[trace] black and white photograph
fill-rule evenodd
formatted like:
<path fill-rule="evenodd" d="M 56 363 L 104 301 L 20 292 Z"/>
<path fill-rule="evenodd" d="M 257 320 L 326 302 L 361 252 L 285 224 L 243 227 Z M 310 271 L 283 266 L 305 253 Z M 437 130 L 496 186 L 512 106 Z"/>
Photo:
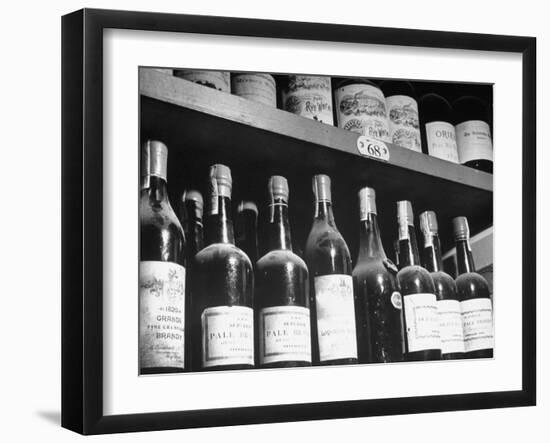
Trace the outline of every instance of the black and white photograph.
<path fill-rule="evenodd" d="M 493 262 L 493 150 L 493 84 L 386 78 L 344 77 L 310 74 L 241 72 L 177 68 L 139 67 L 140 120 L 140 145 L 139 370 L 141 375 L 186 372 L 494 358 L 493 306 L 499 303 L 492 290 Z"/>

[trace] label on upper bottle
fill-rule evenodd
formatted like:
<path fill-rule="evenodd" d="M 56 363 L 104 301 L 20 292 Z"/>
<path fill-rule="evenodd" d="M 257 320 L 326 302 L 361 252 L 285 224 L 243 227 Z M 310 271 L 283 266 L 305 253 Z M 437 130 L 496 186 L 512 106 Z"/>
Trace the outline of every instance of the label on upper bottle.
<path fill-rule="evenodd" d="M 174 70 L 174 75 L 192 82 L 213 88 L 228 93 L 230 92 L 230 73 L 225 71 L 208 71 L 184 69 Z"/>
<path fill-rule="evenodd" d="M 439 318 L 442 354 L 457 353 L 461 353 L 465 352 L 463 331 L 460 302 L 457 300 L 448 299 L 450 300 L 441 300 L 437 301 Z"/>
<path fill-rule="evenodd" d="M 260 328 L 259 332 L 260 342 L 260 364 L 266 364 L 285 361 L 302 361 L 311 363 L 310 313 L 308 308 L 299 306 L 277 306 L 262 309 L 260 313 Z"/>
<path fill-rule="evenodd" d="M 459 161 L 463 164 L 472 160 L 493 160 L 493 149 L 489 124 L 480 120 L 470 120 L 459 124 L 455 127 L 458 150 Z"/>
<path fill-rule="evenodd" d="M 411 97 L 403 95 L 395 95 L 386 98 L 387 114 L 388 114 L 390 134 L 389 134 L 391 142 L 402 147 L 422 153 L 421 143 L 421 139 L 419 127 L 418 103 Z"/>
<path fill-rule="evenodd" d="M 172 262 L 152 261 L 141 261 L 139 267 L 139 352 L 140 368 L 167 367 L 184 368 L 185 308 L 185 267 Z"/>
<path fill-rule="evenodd" d="M 464 334 L 465 350 L 467 352 L 493 348 L 493 327 L 492 304 L 490 298 L 477 298 L 461 301 L 462 322 Z"/>
<path fill-rule="evenodd" d="M 292 75 L 288 75 L 288 88 L 283 91 L 282 97 L 284 109 L 289 112 L 333 126 L 332 99 L 332 94 L 331 81 L 330 77 L 322 76 Z"/>
<path fill-rule="evenodd" d="M 357 348 L 355 315 L 352 277 L 348 275 L 337 274 L 314 277 L 314 282 L 317 320 L 318 338 L 320 361 L 324 361 L 351 358 L 357 358 Z"/>
<path fill-rule="evenodd" d="M 276 86 L 274 78 L 268 74 L 237 74 L 232 77 L 232 93 L 234 94 L 253 101 L 265 104 L 272 107 L 276 107 Z"/>
<path fill-rule="evenodd" d="M 335 89 L 335 101 L 337 109 L 337 118 L 339 127 L 372 138 L 387 142 L 391 142 L 389 126 L 386 109 L 386 102 L 383 94 L 381 90 L 374 86 L 366 84 L 352 84 Z"/>
<path fill-rule="evenodd" d="M 406 335 L 408 347 L 408 352 L 414 352 L 441 348 L 440 329 L 437 303 L 435 294 L 423 293 L 415 294 L 404 295 L 403 298 L 406 328 Z"/>
<path fill-rule="evenodd" d="M 459 162 L 455 130 L 454 126 L 448 122 L 436 121 L 425 124 L 428 151 L 430 155 L 450 162 L 457 163 Z"/>
<path fill-rule="evenodd" d="M 208 367 L 227 365 L 254 365 L 254 348 L 253 309 L 245 306 L 219 306 L 207 308 L 203 311 L 201 318 L 202 332 L 202 367 Z"/>

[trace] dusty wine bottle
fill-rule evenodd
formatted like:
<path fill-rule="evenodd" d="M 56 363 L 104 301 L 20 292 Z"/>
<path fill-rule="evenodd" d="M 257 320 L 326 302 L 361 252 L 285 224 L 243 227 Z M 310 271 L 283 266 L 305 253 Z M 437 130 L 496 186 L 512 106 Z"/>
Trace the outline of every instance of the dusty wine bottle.
<path fill-rule="evenodd" d="M 208 224 L 211 243 L 196 254 L 193 265 L 192 286 L 193 326 L 193 365 L 196 370 L 246 369 L 254 367 L 254 337 L 253 288 L 254 281 L 251 262 L 244 252 L 234 245 L 234 234 L 231 213 L 231 200 L 232 180 L 230 170 L 227 166 L 216 164 L 210 168 L 211 191 Z"/>
<path fill-rule="evenodd" d="M 276 108 L 277 104 L 276 85 L 274 78 L 270 74 L 258 73 L 233 73 L 231 76 L 231 89 L 233 94 L 240 96 L 249 100 L 264 104 L 271 107 Z"/>
<path fill-rule="evenodd" d="M 466 358 L 493 358 L 493 322 L 492 303 L 488 283 L 480 274 L 476 273 L 469 241 L 470 235 L 468 223 L 466 217 L 457 217 L 452 220 L 456 246 L 457 276 L 456 280 L 457 292 L 461 306 Z"/>
<path fill-rule="evenodd" d="M 173 69 L 173 75 L 175 76 L 210 88 L 229 93 L 231 92 L 230 73 L 225 71 L 200 70 L 186 69 Z"/>
<path fill-rule="evenodd" d="M 251 201 L 241 201 L 238 206 L 237 210 L 236 229 L 236 245 L 245 252 L 251 261 L 252 265 L 255 266 L 258 256 L 258 242 L 257 229 L 258 209 L 256 204 Z"/>
<path fill-rule="evenodd" d="M 421 139 L 419 123 L 418 105 L 414 88 L 410 82 L 406 81 L 387 80 L 381 83 L 380 86 L 386 99 L 386 107 L 389 123 L 389 136 L 392 143 L 407 149 L 422 152 Z"/>
<path fill-rule="evenodd" d="M 405 335 L 405 359 L 409 361 L 426 360 L 441 360 L 441 348 L 438 313 L 434 283 L 428 271 L 420 266 L 419 256 L 414 225 L 412 206 L 409 201 L 397 201 L 398 225 L 398 235 L 400 246 L 400 252 L 399 256 L 400 270 L 397 276 L 403 298 L 403 316 Z"/>
<path fill-rule="evenodd" d="M 139 308 L 139 365 L 141 374 L 172 372 L 180 372 L 188 368 L 185 358 L 186 333 L 185 328 L 185 280 L 186 276 L 185 263 L 185 240 L 182 228 L 169 202 L 167 188 L 167 147 L 160 141 L 149 140 L 143 144 L 141 152 L 141 185 L 139 210 L 140 218 Z"/>
<path fill-rule="evenodd" d="M 387 142 L 391 142 L 389 125 L 386 108 L 386 103 L 384 95 L 381 89 L 376 84 L 366 79 L 355 78 L 351 79 L 343 79 L 338 82 L 335 89 L 335 102 L 338 127 L 375 139 Z"/>
<path fill-rule="evenodd" d="M 428 154 L 435 157 L 455 163 L 459 163 L 455 129 L 453 122 L 451 106 L 447 100 L 438 94 L 430 93 L 421 97 L 419 107 L 422 139 Z"/>
<path fill-rule="evenodd" d="M 305 262 L 292 251 L 291 235 L 288 210 L 289 190 L 287 179 L 280 176 L 272 176 L 269 181 L 269 219 L 267 223 L 267 239 L 269 252 L 258 260 L 255 272 L 255 299 L 258 316 L 258 345 L 259 363 L 261 367 L 287 367 L 311 365 L 311 347 L 308 270 Z"/>
<path fill-rule="evenodd" d="M 327 124 L 333 125 L 331 78 L 326 76 L 293 75 L 288 76 L 285 84 L 282 89 L 282 101 L 283 109 L 289 112 L 317 121 Z"/>
<path fill-rule="evenodd" d="M 359 362 L 364 363 L 376 363 L 395 362 L 403 360 L 403 337 L 401 313 L 402 305 L 402 300 L 396 276 L 398 271 L 394 264 L 387 258 L 380 238 L 374 189 L 366 187 L 359 190 L 360 224 L 360 247 L 356 265 L 353 271 L 353 276 L 357 307 L 357 325 L 359 329 Z"/>
<path fill-rule="evenodd" d="M 481 99 L 471 96 L 463 96 L 453 102 L 454 118 L 459 160 L 460 163 L 470 167 L 491 173 L 493 172 L 493 148 L 489 123 L 489 114 L 487 105 Z"/>
<path fill-rule="evenodd" d="M 313 179 L 313 190 L 315 198 L 315 210 L 313 224 L 306 243 L 306 261 L 310 275 L 310 305 L 312 320 L 313 359 L 315 364 L 350 364 L 358 362 L 356 330 L 351 258 L 348 247 L 335 224 L 332 206 L 330 178 L 326 175 L 316 175 Z"/>
<path fill-rule="evenodd" d="M 420 214 L 420 228 L 424 238 L 424 267 L 430 272 L 434 285 L 437 302 L 440 330 L 442 359 L 451 359 L 464 358 L 464 341 L 460 303 L 458 299 L 456 285 L 454 279 L 443 271 L 438 225 L 435 211 L 426 211 Z"/>
<path fill-rule="evenodd" d="M 191 262 L 197 252 L 201 250 L 204 246 L 203 231 L 203 213 L 204 203 L 202 195 L 198 190 L 185 190 L 182 195 L 179 214 L 179 218 L 183 228 L 186 240 L 187 258 L 188 262 Z"/>

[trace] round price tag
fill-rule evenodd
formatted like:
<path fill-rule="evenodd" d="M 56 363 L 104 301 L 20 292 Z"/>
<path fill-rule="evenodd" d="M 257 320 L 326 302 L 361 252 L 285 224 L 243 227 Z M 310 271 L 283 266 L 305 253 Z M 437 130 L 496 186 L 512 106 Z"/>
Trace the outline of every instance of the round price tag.
<path fill-rule="evenodd" d="M 385 161 L 389 161 L 390 157 L 390 153 L 389 149 L 386 144 L 382 141 L 366 137 L 367 136 L 359 136 L 357 139 L 357 149 L 361 155 Z"/>

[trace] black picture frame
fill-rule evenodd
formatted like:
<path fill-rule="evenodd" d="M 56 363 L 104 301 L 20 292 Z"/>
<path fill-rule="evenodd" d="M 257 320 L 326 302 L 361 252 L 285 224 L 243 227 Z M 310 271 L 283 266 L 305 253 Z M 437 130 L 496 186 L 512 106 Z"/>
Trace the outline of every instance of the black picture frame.
<path fill-rule="evenodd" d="M 357 26 L 156 13 L 83 9 L 62 17 L 62 426 L 83 434 L 93 434 L 307 420 L 536 405 L 536 111 L 536 38 Z M 522 389 L 513 391 L 298 404 L 107 416 L 103 414 L 102 335 L 102 314 L 103 216 L 102 205 L 103 125 L 102 121 L 103 71 L 103 31 L 107 28 L 327 41 L 510 52 L 522 54 L 523 88 L 522 150 L 523 166 L 522 248 L 523 253 L 522 284 Z"/>

